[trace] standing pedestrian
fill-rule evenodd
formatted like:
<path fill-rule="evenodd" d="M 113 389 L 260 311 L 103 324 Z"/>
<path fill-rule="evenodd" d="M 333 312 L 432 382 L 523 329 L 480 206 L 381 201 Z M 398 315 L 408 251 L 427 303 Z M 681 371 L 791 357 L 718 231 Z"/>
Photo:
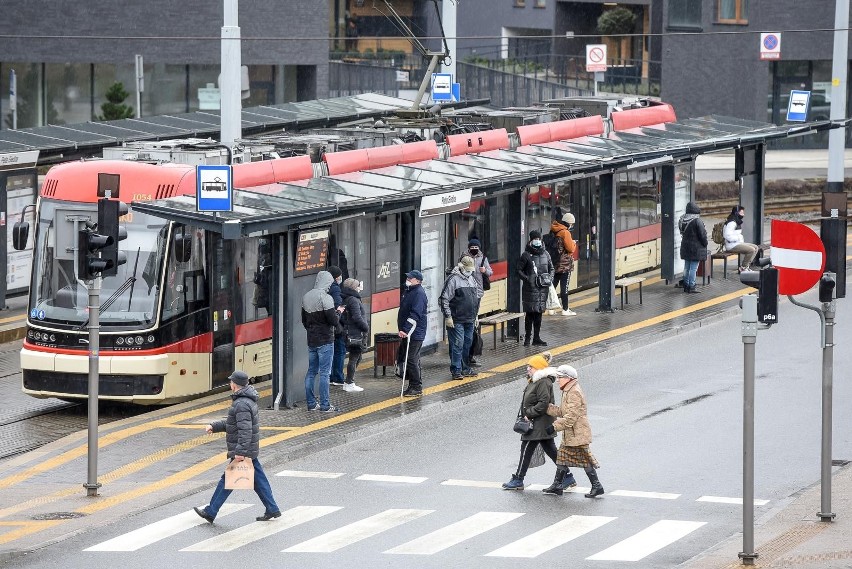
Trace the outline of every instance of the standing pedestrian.
<path fill-rule="evenodd" d="M 678 225 L 681 234 L 680 257 L 685 261 L 684 274 L 684 293 L 697 293 L 695 279 L 699 263 L 705 261 L 707 257 L 707 247 L 708 243 L 706 229 L 700 217 L 700 208 L 691 200 L 687 205 L 685 214 L 680 219 Z"/>
<path fill-rule="evenodd" d="M 254 469 L 254 489 L 265 508 L 264 515 L 256 517 L 256 521 L 268 521 L 281 516 L 280 510 L 274 499 L 270 484 L 258 459 L 259 449 L 259 416 L 257 404 L 258 394 L 254 387 L 250 385 L 248 375 L 241 371 L 235 371 L 229 376 L 232 402 L 227 418 L 207 425 L 204 430 L 208 433 L 226 432 L 227 457 L 233 462 L 240 462 L 247 459 L 252 461 Z M 225 489 L 225 474 L 223 473 L 208 505 L 203 508 L 194 507 L 194 511 L 209 523 L 213 523 L 220 509 L 233 490 Z"/>
<path fill-rule="evenodd" d="M 453 380 L 460 380 L 466 377 L 474 377 L 478 374 L 471 369 L 469 362 L 470 349 L 472 344 L 479 300 L 483 293 L 473 274 L 475 267 L 474 260 L 466 254 L 446 279 L 440 297 L 441 308 L 445 318 L 445 324 L 449 334 L 450 358 L 450 371 Z"/>
<path fill-rule="evenodd" d="M 474 270 L 473 274 L 478 283 L 483 295 L 486 290 L 490 289 L 490 279 L 493 275 L 493 271 L 485 253 L 482 249 L 481 242 L 478 238 L 473 237 L 469 240 L 468 247 L 468 253 L 474 261 Z M 481 366 L 474 356 L 475 348 L 472 344 L 468 362 L 471 367 L 477 367 Z M 476 311 L 479 315 L 479 304 L 477 304 Z M 478 326 L 475 331 L 475 335 L 479 333 Z M 486 281 L 488 284 L 486 288 Z"/>
<path fill-rule="evenodd" d="M 334 349 L 335 333 L 342 333 L 337 311 L 332 298 L 328 292 L 334 280 L 330 272 L 322 271 L 317 274 L 314 288 L 303 295 L 301 316 L 303 325 L 306 329 L 309 352 L 309 365 L 305 380 L 307 408 L 314 411 L 331 412 L 338 411 L 338 408 L 329 403 L 329 382 Z M 319 372 L 319 403 L 314 394 L 314 386 L 317 374 Z"/>
<path fill-rule="evenodd" d="M 405 377 L 408 381 L 408 386 L 402 394 L 406 397 L 415 397 L 422 394 L 422 386 L 420 360 L 420 350 L 426 335 L 427 326 L 428 298 L 422 284 L 424 277 L 421 271 L 416 269 L 406 273 L 405 290 L 403 294 L 397 317 L 398 336 L 405 341 L 400 342 L 397 358 L 398 375 L 402 377 L 403 366 L 405 366 Z"/>
<path fill-rule="evenodd" d="M 746 243 L 742 234 L 742 227 L 744 219 L 745 208 L 741 206 L 734 206 L 726 221 L 723 229 L 723 233 L 725 244 L 725 249 L 743 256 L 743 262 L 739 268 L 739 272 L 743 272 L 749 270 L 753 262 L 759 251 L 759 247 L 751 243 Z"/>
<path fill-rule="evenodd" d="M 551 260 L 555 266 L 555 277 L 554 286 L 558 286 L 560 290 L 560 298 L 562 305 L 562 316 L 574 316 L 577 314 L 569 309 L 569 296 L 568 291 L 574 266 L 574 254 L 576 245 L 571 233 L 575 220 L 573 214 L 567 212 L 559 219 L 553 219 L 551 226 L 551 232 L 555 238 L 558 257 Z"/>
<path fill-rule="evenodd" d="M 342 315 L 345 342 L 349 357 L 343 390 L 349 392 L 360 392 L 364 389 L 354 383 L 354 375 L 362 356 L 369 330 L 366 314 L 360 294 L 363 287 L 362 283 L 355 279 L 350 278 L 344 281 L 341 291 L 345 309 Z"/>
<path fill-rule="evenodd" d="M 334 339 L 334 349 L 330 379 L 330 385 L 339 386 L 344 386 L 344 365 L 347 349 L 346 347 L 345 336 L 342 332 L 336 332 Z M 328 271 L 332 276 L 334 280 L 329 289 L 329 293 L 332 298 L 339 317 L 341 317 L 344 311 L 343 298 L 341 292 L 341 284 L 343 281 L 342 270 L 337 266 L 332 265 L 328 267 Z"/>
<path fill-rule="evenodd" d="M 548 407 L 548 414 L 556 418 L 553 424 L 554 430 L 563 432 L 563 439 L 557 454 L 557 469 L 553 484 L 541 491 L 547 494 L 562 495 L 564 489 L 576 486 L 576 481 L 570 470 L 572 466 L 584 469 L 592 485 L 590 492 L 584 495 L 590 499 L 604 494 L 604 489 L 599 480 L 596 471 L 599 465 L 589 446 L 592 440 L 592 433 L 587 414 L 587 406 L 584 394 L 578 383 L 578 374 L 575 368 L 569 365 L 561 365 L 557 370 L 557 379 L 562 395 L 560 406 L 553 405 Z"/>
<path fill-rule="evenodd" d="M 524 390 L 520 410 L 522 416 L 532 421 L 533 427 L 531 431 L 521 436 L 521 446 L 520 457 L 517 469 L 509 481 L 503 484 L 502 488 L 506 490 L 524 490 L 524 478 L 536 448 L 540 445 L 547 456 L 556 463 L 557 457 L 557 451 L 554 439 L 556 435 L 553 427 L 554 417 L 547 414 L 548 407 L 554 403 L 553 384 L 556 377 L 556 372 L 555 368 L 548 367 L 551 357 L 549 351 L 530 358 L 527 367 L 527 383 Z"/>
<path fill-rule="evenodd" d="M 525 331 L 524 346 L 547 346 L 546 342 L 541 339 L 540 334 L 542 315 L 545 311 L 550 287 L 553 281 L 554 269 L 553 263 L 543 244 L 541 234 L 538 230 L 530 231 L 530 240 L 524 252 L 521 256 L 518 268 L 518 274 L 522 281 L 522 308 L 525 313 Z"/>

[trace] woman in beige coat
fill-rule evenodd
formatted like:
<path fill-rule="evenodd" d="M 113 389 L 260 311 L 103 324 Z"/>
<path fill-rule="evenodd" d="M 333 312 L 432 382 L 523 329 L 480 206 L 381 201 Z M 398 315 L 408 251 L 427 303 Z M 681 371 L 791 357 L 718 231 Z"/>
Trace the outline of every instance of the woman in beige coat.
<path fill-rule="evenodd" d="M 576 482 L 570 470 L 571 466 L 584 468 L 592 486 L 586 497 L 594 498 L 605 493 L 595 470 L 600 467 L 589 447 L 592 440 L 592 432 L 587 416 L 587 409 L 585 397 L 578 383 L 578 373 L 571 365 L 562 365 L 557 370 L 557 379 L 562 393 L 561 406 L 549 405 L 547 414 L 558 418 L 553 423 L 554 430 L 563 432 L 563 439 L 557 454 L 557 469 L 553 484 L 549 487 L 543 490 L 545 494 L 562 495 L 564 489 L 576 486 Z"/>

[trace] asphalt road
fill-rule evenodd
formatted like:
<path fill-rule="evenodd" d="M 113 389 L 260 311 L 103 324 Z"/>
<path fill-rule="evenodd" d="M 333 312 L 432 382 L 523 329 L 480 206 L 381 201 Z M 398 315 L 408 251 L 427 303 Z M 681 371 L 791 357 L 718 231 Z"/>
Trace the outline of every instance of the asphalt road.
<path fill-rule="evenodd" d="M 270 477 L 285 519 L 260 524 L 253 521 L 263 510 L 253 492 L 235 492 L 228 503 L 236 509 L 209 526 L 190 510 L 207 502 L 209 491 L 143 513 L 9 562 L 10 567 L 148 568 L 163 562 L 201 566 L 301 567 L 516 568 L 529 556 L 540 566 L 669 568 L 678 565 L 741 530 L 741 505 L 709 500 L 742 496 L 742 348 L 739 318 L 730 318 L 579 369 L 596 438 L 592 448 L 601 463 L 600 478 L 608 494 L 594 501 L 572 493 L 559 498 L 543 495 L 536 487 L 518 493 L 498 489 L 515 468 L 520 441 L 511 430 L 524 380 L 449 411 L 411 419 L 397 427 L 268 471 L 270 475 L 289 469 L 291 475 Z M 819 481 L 821 356 L 817 315 L 782 301 L 779 323 L 757 336 L 756 436 L 756 498 L 769 501 L 755 508 L 758 521 L 787 503 L 795 493 Z M 850 351 L 835 350 L 834 458 L 852 460 L 852 386 L 849 381 Z M 838 346 L 850 345 L 849 308 L 840 300 L 836 338 Z M 550 483 L 555 468 L 549 464 L 529 472 L 526 483 L 544 485 Z M 583 472 L 575 471 L 580 486 L 589 486 Z M 812 293 L 799 300 L 815 302 Z"/>

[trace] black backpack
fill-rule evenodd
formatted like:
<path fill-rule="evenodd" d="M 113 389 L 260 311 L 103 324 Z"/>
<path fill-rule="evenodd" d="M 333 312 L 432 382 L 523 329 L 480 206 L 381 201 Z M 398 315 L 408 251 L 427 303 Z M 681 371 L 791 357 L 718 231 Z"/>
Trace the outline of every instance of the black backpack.
<path fill-rule="evenodd" d="M 559 245 L 560 240 L 551 230 L 542 237 L 542 240 L 546 250 L 550 256 L 551 260 L 554 265 L 558 265 L 561 253 Z"/>

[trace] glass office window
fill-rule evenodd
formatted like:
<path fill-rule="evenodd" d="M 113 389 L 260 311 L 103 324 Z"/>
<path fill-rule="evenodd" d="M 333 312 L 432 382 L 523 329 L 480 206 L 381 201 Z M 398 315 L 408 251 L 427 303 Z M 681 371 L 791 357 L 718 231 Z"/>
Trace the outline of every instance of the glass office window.
<path fill-rule="evenodd" d="M 3 116 L 0 122 L 0 129 L 11 129 L 13 124 L 12 112 L 9 107 L 10 73 L 13 69 L 16 73 L 17 91 L 17 128 L 44 126 L 44 113 L 42 93 L 42 64 L 32 63 L 12 63 L 0 64 L 0 97 L 2 97 L 2 106 Z M 57 120 L 57 112 L 52 107 L 47 112 L 46 119 L 54 124 Z"/>
<path fill-rule="evenodd" d="M 55 113 L 56 120 L 50 124 L 70 124 L 86 122 L 91 120 L 91 63 L 71 63 L 57 64 L 47 63 L 45 67 L 45 80 L 46 104 L 52 114 Z"/>
<path fill-rule="evenodd" d="M 220 72 L 220 65 L 190 65 L 188 66 L 189 81 L 188 79 L 189 89 L 188 98 L 189 102 L 189 106 L 187 110 L 191 112 L 199 110 L 199 106 L 198 89 L 205 88 L 209 85 L 216 87 L 218 83 L 218 76 Z"/>

